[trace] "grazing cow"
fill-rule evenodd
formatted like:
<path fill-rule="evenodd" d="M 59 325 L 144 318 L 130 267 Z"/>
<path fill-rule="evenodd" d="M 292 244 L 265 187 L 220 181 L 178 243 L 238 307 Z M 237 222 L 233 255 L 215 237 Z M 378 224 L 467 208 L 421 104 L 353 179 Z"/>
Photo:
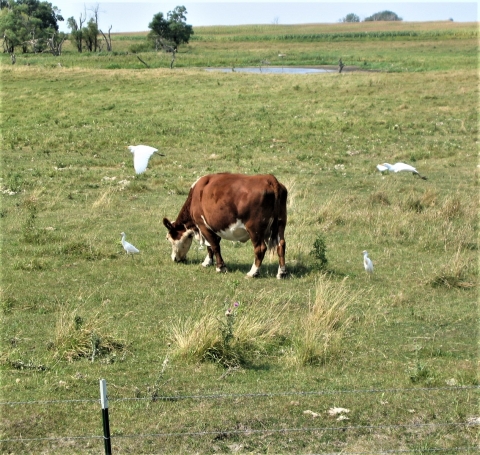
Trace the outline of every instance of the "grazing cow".
<path fill-rule="evenodd" d="M 272 175 L 259 175 L 249 176 L 240 174 L 220 173 L 203 176 L 194 183 L 176 221 L 171 222 L 165 217 L 163 222 L 168 231 L 167 238 L 172 244 L 172 260 L 178 262 L 185 259 L 194 237 L 202 244 L 207 244 L 208 254 L 202 264 L 205 267 L 213 264 L 213 256 L 215 256 L 217 272 L 226 272 L 225 264 L 221 255 L 220 246 L 221 239 L 244 242 L 251 240 L 254 247 L 255 260 L 246 277 L 257 277 L 267 248 L 273 251 L 275 247 L 279 258 L 278 279 L 282 278 L 286 275 L 285 262 L 285 242 L 284 235 L 287 219 L 287 189 Z"/>

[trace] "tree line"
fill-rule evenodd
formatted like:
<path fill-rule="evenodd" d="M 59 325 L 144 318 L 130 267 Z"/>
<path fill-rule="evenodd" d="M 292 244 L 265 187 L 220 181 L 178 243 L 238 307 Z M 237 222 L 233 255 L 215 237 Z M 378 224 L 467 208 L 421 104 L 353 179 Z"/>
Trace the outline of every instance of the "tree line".
<path fill-rule="evenodd" d="M 36 0 L 0 0 L 0 33 L 3 38 L 3 51 L 11 54 L 13 64 L 15 49 L 20 48 L 23 53 L 32 52 L 50 52 L 56 55 L 61 55 L 63 42 L 68 39 L 74 44 L 78 52 L 97 52 L 104 49 L 105 44 L 107 51 L 112 51 L 111 26 L 106 33 L 99 28 L 99 5 L 89 10 L 90 14 L 88 18 L 86 7 L 79 15 L 77 20 L 74 16 L 67 18 L 67 25 L 70 30 L 69 35 L 59 31 L 58 23 L 64 19 L 59 8 L 46 1 Z M 140 46 L 141 50 L 160 49 L 173 53 L 173 62 L 178 46 L 188 43 L 194 33 L 193 27 L 186 22 L 187 9 L 183 6 L 178 6 L 164 16 L 162 12 L 155 14 L 148 26 L 150 31 L 144 44 Z M 391 11 L 383 11 L 366 18 L 365 21 L 400 21 L 403 20 Z M 352 12 L 340 20 L 344 22 L 360 22 L 360 18 Z"/>
<path fill-rule="evenodd" d="M 365 22 L 372 21 L 401 21 L 404 19 L 400 18 L 396 13 L 386 10 L 381 12 L 376 13 L 364 19 Z M 359 16 L 353 13 L 350 13 L 340 20 L 340 22 L 360 22 Z"/>
<path fill-rule="evenodd" d="M 112 42 L 110 33 L 112 26 L 105 32 L 99 28 L 99 19 L 100 9 L 99 5 L 89 11 L 89 16 L 86 9 L 77 17 L 69 17 L 66 22 L 71 33 L 59 32 L 59 22 L 64 21 L 60 9 L 47 1 L 35 0 L 0 0 L 0 33 L 3 38 L 3 53 L 11 53 L 13 64 L 15 50 L 20 48 L 23 53 L 32 52 L 51 52 L 55 55 L 61 55 L 63 41 L 68 39 L 74 44 L 78 52 L 97 52 L 104 49 L 105 44 L 107 51 L 112 51 Z M 166 18 L 161 12 L 154 15 L 152 20 L 148 26 L 150 30 L 146 43 L 152 49 L 162 49 L 175 52 L 181 44 L 188 43 L 194 28 L 186 23 L 187 9 L 183 6 L 177 6 L 174 10 L 167 13 Z"/>

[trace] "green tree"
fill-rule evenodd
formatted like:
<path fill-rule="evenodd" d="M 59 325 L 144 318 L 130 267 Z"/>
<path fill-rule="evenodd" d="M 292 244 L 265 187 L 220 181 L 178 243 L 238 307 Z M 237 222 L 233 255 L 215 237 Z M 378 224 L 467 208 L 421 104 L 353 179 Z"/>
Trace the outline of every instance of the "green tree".
<path fill-rule="evenodd" d="M 155 14 L 152 20 L 148 26 L 151 30 L 149 37 L 155 44 L 157 51 L 160 46 L 168 49 L 168 45 L 172 45 L 176 48 L 183 43 L 188 43 L 191 35 L 193 35 L 193 26 L 186 24 L 186 17 L 187 11 L 184 6 L 177 6 L 174 10 L 167 13 L 167 17 L 166 20 L 162 12 Z"/>
<path fill-rule="evenodd" d="M 193 34 L 193 26 L 186 24 L 186 17 L 187 11 L 184 6 L 177 6 L 175 9 L 167 14 L 167 19 L 169 23 L 170 35 L 170 40 L 174 42 L 177 47 L 183 43 L 188 43 L 191 35 Z"/>
<path fill-rule="evenodd" d="M 365 18 L 365 21 L 402 21 L 403 19 L 399 17 L 396 13 L 386 10 L 381 12 L 376 13 L 369 17 Z"/>
<path fill-rule="evenodd" d="M 168 21 L 164 18 L 163 13 L 159 12 L 153 16 L 152 20 L 148 26 L 151 30 L 148 36 L 149 39 L 153 41 L 155 48 L 157 51 L 162 44 L 162 40 L 167 40 L 169 33 Z"/>
<path fill-rule="evenodd" d="M 74 42 L 77 48 L 78 52 L 82 53 L 83 49 L 83 32 L 82 28 L 85 21 L 85 17 L 80 14 L 78 23 L 73 16 L 67 19 L 67 27 L 71 30 L 70 35 L 70 40 Z"/>
<path fill-rule="evenodd" d="M 347 14 L 341 21 L 345 23 L 356 22 L 360 22 L 360 17 L 353 13 L 349 13 L 351 14 Z"/>
<path fill-rule="evenodd" d="M 82 28 L 82 36 L 86 47 L 88 51 L 93 52 L 97 52 L 97 43 L 99 31 L 98 26 L 94 18 L 90 18 L 88 22 L 86 27 Z"/>
<path fill-rule="evenodd" d="M 0 2 L 0 33 L 3 37 L 3 47 L 5 52 L 14 53 L 16 47 L 22 46 L 22 52 L 28 52 L 30 46 L 33 52 L 40 51 L 46 48 L 48 40 L 58 33 L 58 21 L 64 20 L 60 13 L 60 10 L 49 2 L 36 0 L 9 0 Z"/>

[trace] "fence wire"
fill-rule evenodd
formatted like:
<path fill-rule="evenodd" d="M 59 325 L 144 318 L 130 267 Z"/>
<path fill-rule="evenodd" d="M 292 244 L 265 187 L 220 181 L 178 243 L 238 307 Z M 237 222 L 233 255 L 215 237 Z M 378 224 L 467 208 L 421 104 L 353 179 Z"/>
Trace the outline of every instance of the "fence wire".
<path fill-rule="evenodd" d="M 423 424 L 403 424 L 381 425 L 360 425 L 329 427 L 312 427 L 292 428 L 252 429 L 239 430 L 239 429 L 209 431 L 185 432 L 170 432 L 148 433 L 125 435 L 117 434 L 119 435 L 112 434 L 111 437 L 116 439 L 137 438 L 153 438 L 182 437 L 216 436 L 227 435 L 242 434 L 249 435 L 254 434 L 308 432 L 326 432 L 362 430 L 411 429 L 439 428 L 452 427 L 470 427 L 478 426 L 478 423 L 445 423 Z M 102 439 L 105 437 L 92 435 L 93 436 L 74 436 L 39 438 L 20 438 L 0 439 L 0 443 L 7 442 L 21 442 L 44 441 L 69 440 L 92 439 Z"/>
<path fill-rule="evenodd" d="M 459 386 L 456 387 L 418 388 L 367 389 L 326 390 L 312 391 L 265 392 L 251 393 L 226 394 L 186 395 L 179 395 L 135 397 L 127 397 L 117 398 L 109 396 L 109 402 L 136 401 L 175 401 L 191 399 L 203 400 L 204 399 L 253 398 L 264 398 L 294 396 L 316 396 L 342 394 L 367 394 L 382 393 L 384 394 L 393 393 L 447 391 L 456 391 L 479 390 L 480 386 Z M 5 405 L 13 406 L 18 405 L 53 404 L 89 402 L 91 403 L 101 401 L 98 399 L 69 399 L 65 400 L 51 400 L 29 401 L 8 401 L 0 402 L 0 406 Z"/>
<path fill-rule="evenodd" d="M 199 437 L 208 436 L 266 434 L 313 432 L 378 431 L 384 430 L 407 429 L 477 427 L 480 423 L 476 420 L 471 422 L 453 423 L 444 423 L 373 425 L 360 425 L 329 427 L 276 428 L 268 429 L 237 429 L 210 431 L 163 432 L 139 434 L 112 434 L 112 439 L 117 439 L 185 437 Z M 222 393 L 214 394 L 180 395 L 115 398 L 109 397 L 109 402 L 142 401 L 162 401 L 197 400 L 255 398 L 268 398 L 294 396 L 325 396 L 339 394 L 388 394 L 422 392 L 454 392 L 474 390 L 479 390 L 480 386 L 459 386 L 457 387 L 416 388 L 366 389 L 355 389 L 333 390 L 269 392 L 226 394 Z M 458 452 L 472 451 L 476 453 L 480 452 L 480 446 L 465 446 L 464 447 L 397 450 L 383 450 L 372 452 L 341 452 L 342 455 L 386 454 L 419 452 L 423 453 Z M 0 443 L 50 442 L 72 440 L 102 440 L 105 436 L 91 435 L 78 436 L 43 437 L 35 438 L 16 438 L 0 439 Z M 0 406 L 43 405 L 81 403 L 99 403 L 100 399 L 70 399 L 66 400 L 12 401 L 0 402 Z M 339 451 L 322 455 L 340 455 Z"/>

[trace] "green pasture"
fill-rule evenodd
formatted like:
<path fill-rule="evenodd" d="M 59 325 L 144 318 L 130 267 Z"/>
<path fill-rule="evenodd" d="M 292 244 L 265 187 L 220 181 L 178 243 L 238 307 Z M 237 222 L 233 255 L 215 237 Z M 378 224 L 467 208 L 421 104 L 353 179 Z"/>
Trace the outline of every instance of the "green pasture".
<path fill-rule="evenodd" d="M 347 67 L 394 72 L 413 72 L 433 70 L 472 69 L 477 67 L 478 28 L 476 23 L 434 22 L 428 23 L 364 22 L 345 24 L 267 25 L 196 27 L 189 44 L 180 46 L 174 62 L 175 67 L 180 68 L 228 66 L 232 67 L 269 65 L 284 66 L 337 65 L 340 58 Z M 172 57 L 169 53 L 152 51 L 147 41 L 146 33 L 112 34 L 112 52 L 79 53 L 70 41 L 65 42 L 61 57 L 55 57 L 42 54 L 17 54 L 17 65 L 75 67 L 102 69 L 132 69 L 155 68 L 170 68 Z M 5 53 L 0 59 L 9 64 L 9 56 Z"/>
<path fill-rule="evenodd" d="M 102 429 L 98 381 L 105 377 L 109 393 L 113 453 L 375 453 L 395 450 L 404 453 L 474 453 L 478 447 L 478 220 L 478 40 L 476 24 L 362 24 L 346 29 L 344 24 L 299 27 L 271 26 L 199 28 L 190 44 L 180 48 L 172 71 L 169 54 L 130 51 L 140 35 L 119 35 L 113 42 L 114 53 L 78 54 L 66 43 L 62 56 L 19 54 L 13 66 L 8 55 L 1 56 L 1 260 L 0 447 L 2 453 L 103 453 Z M 162 218 L 176 218 L 193 182 L 205 173 L 223 172 L 272 173 L 288 188 L 287 279 L 276 280 L 277 258 L 266 258 L 257 279 L 245 279 L 253 261 L 252 245 L 221 242 L 228 274 L 200 266 L 207 252 L 194 242 L 186 263 L 173 264 Z M 255 65 L 263 59 L 283 65 L 336 65 L 339 59 L 358 70 L 310 75 L 282 75 L 206 72 L 204 67 Z M 146 173 L 135 175 L 128 145 L 145 144 L 157 147 L 165 156 L 152 156 Z M 408 161 L 429 179 L 424 181 L 408 174 L 380 174 L 377 163 Z M 334 34 L 336 39 L 248 39 L 244 37 Z M 122 230 L 141 253 L 127 258 L 119 241 Z M 362 251 L 367 249 L 376 269 L 371 278 L 363 271 Z M 356 38 L 363 25 L 368 33 L 398 33 L 394 36 Z M 334 406 L 349 409 L 343 421 L 327 413 Z M 234 319 L 224 314 L 235 307 Z"/>

